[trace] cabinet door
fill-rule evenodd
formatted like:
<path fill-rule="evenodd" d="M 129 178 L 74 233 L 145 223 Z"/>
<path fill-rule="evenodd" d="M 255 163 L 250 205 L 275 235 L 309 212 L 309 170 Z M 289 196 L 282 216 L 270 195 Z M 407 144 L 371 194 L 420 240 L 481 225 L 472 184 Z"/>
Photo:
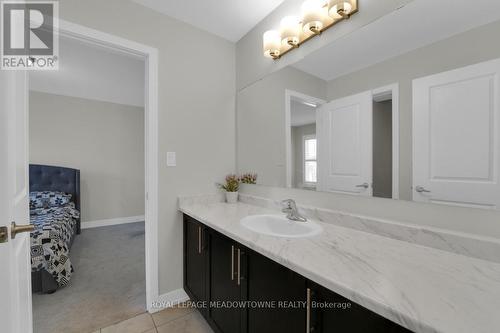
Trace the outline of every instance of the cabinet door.
<path fill-rule="evenodd" d="M 200 223 L 186 215 L 184 217 L 184 289 L 190 297 L 192 301 L 207 301 L 206 283 L 207 271 L 208 265 L 207 249 L 205 246 L 205 240 L 206 228 Z"/>
<path fill-rule="evenodd" d="M 248 284 L 247 289 L 248 302 L 261 302 L 259 307 L 250 306 L 247 311 L 247 323 L 248 333 L 272 333 L 279 332 L 296 333 L 303 333 L 306 328 L 306 311 L 305 307 L 306 295 L 306 280 L 298 274 L 261 255 L 251 251 L 247 257 L 248 268 L 247 275 Z M 262 306 L 265 301 L 266 305 Z"/>
<path fill-rule="evenodd" d="M 237 243 L 226 237 L 214 231 L 209 232 L 210 260 L 209 280 L 210 288 L 210 304 L 208 312 L 209 322 L 214 330 L 221 333 L 233 333 L 244 332 L 244 312 L 242 307 L 237 303 L 245 299 L 244 295 L 242 291 L 246 286 L 246 279 L 241 278 L 244 270 L 244 254 L 241 248 Z"/>
<path fill-rule="evenodd" d="M 410 331 L 345 298 L 325 288 L 310 282 L 307 290 L 310 292 L 310 332 L 318 332 L 329 333 L 333 332 L 364 333 L 405 333 Z"/>

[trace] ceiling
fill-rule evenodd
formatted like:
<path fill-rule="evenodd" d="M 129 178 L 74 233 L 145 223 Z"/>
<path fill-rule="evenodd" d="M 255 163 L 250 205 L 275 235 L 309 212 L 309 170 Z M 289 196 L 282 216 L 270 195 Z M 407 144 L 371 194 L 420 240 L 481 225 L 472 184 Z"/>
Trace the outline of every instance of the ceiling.
<path fill-rule="evenodd" d="M 213 1 L 202 0 L 131 0 L 137 3 L 169 16 L 190 24 L 233 42 L 237 42 L 239 40 L 258 23 L 285 0 L 211 0 Z"/>
<path fill-rule="evenodd" d="M 316 108 L 309 105 L 304 104 L 303 102 L 299 101 L 291 100 L 291 126 L 294 127 L 306 125 L 311 124 L 316 124 Z"/>
<path fill-rule="evenodd" d="M 145 64 L 144 60 L 135 56 L 101 46 L 65 37 L 60 37 L 59 46 L 59 71 L 31 71 L 29 76 L 30 90 L 60 95 L 90 99 L 94 100 L 144 107 L 145 75 Z"/>
<path fill-rule="evenodd" d="M 310 54 L 295 64 L 294 67 L 327 81 L 334 79 L 411 51 L 500 19 L 500 1 L 484 0 L 453 0 L 415 0 L 403 7 L 363 27 Z"/>

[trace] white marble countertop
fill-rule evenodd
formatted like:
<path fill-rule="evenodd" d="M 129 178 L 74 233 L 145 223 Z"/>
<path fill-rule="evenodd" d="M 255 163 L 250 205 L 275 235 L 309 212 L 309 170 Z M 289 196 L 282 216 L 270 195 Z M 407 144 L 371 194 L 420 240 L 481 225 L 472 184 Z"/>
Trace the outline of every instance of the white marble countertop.
<path fill-rule="evenodd" d="M 262 254 L 313 281 L 359 304 L 416 332 L 471 333 L 484 333 L 500 332 L 500 264 L 431 248 L 331 224 L 319 222 L 323 228 L 322 234 L 311 238 L 289 239 L 261 235 L 243 228 L 239 222 L 244 216 L 262 214 L 282 214 L 276 210 L 240 203 L 235 204 L 217 203 L 200 203 L 195 200 L 181 200 L 179 209 L 213 229 Z"/>

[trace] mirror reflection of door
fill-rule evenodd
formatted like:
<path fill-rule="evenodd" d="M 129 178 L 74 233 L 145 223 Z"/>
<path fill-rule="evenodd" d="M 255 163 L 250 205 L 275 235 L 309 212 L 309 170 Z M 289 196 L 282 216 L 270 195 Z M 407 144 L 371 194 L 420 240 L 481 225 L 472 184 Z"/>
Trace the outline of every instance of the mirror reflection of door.
<path fill-rule="evenodd" d="M 393 123 L 393 90 L 388 88 L 375 92 L 367 92 L 332 101 L 321 108 L 319 122 L 317 126 L 321 126 L 318 137 L 319 145 L 321 149 L 319 155 L 320 184 L 318 186 L 319 190 L 385 198 L 396 198 L 398 185 L 397 176 L 397 146 L 392 138 L 397 131 L 397 119 Z"/>
<path fill-rule="evenodd" d="M 373 92 L 369 91 L 332 101 L 321 106 L 301 98 L 293 98 L 290 102 L 291 161 L 292 187 L 313 190 L 345 193 L 386 198 L 396 198 L 398 190 L 397 171 L 397 144 L 393 138 L 397 133 L 397 119 L 394 120 L 393 99 L 394 87 L 386 87 Z"/>
<path fill-rule="evenodd" d="M 372 196 L 372 112 L 373 104 L 371 91 L 339 99 L 320 106 L 317 127 L 319 148 L 318 153 L 318 171 L 319 176 L 318 189 L 324 191 L 345 193 L 366 196 Z"/>
<path fill-rule="evenodd" d="M 500 156 L 499 152 L 500 138 L 500 85 L 498 79 L 500 75 L 500 60 L 494 60 L 414 80 L 413 85 L 413 139 L 414 143 L 413 162 L 413 200 L 417 201 L 479 208 L 496 209 L 500 206 Z"/>

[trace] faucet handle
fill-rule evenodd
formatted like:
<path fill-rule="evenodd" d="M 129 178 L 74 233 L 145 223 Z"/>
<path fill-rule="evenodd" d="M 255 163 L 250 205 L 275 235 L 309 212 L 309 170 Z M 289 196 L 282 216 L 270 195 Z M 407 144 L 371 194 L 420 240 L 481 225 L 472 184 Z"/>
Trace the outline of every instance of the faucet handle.
<path fill-rule="evenodd" d="M 287 199 L 282 201 L 282 205 L 285 207 L 282 210 L 283 213 L 287 213 L 287 217 L 289 220 L 302 222 L 306 222 L 308 220 L 307 219 L 299 214 L 297 206 L 294 200 L 292 199 Z"/>
<path fill-rule="evenodd" d="M 294 200 L 292 199 L 286 199 L 281 202 L 284 207 L 282 210 L 284 212 L 289 212 L 293 210 L 296 210 L 296 205 Z"/>

